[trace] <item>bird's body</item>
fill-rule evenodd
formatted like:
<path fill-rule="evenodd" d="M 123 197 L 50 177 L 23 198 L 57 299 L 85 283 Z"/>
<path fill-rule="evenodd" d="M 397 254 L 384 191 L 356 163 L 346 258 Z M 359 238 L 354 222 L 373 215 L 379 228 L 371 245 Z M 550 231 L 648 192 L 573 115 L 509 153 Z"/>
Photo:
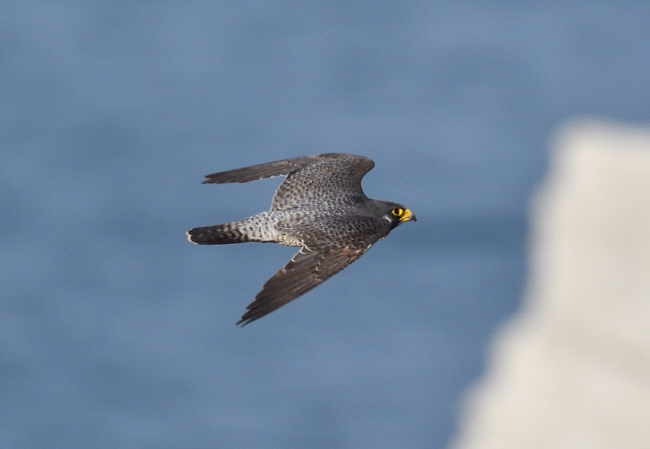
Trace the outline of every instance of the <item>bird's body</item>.
<path fill-rule="evenodd" d="M 365 196 L 361 188 L 361 179 L 374 165 L 373 161 L 362 156 L 338 153 L 331 153 L 283 160 L 207 175 L 205 183 L 217 183 L 246 182 L 280 175 L 287 176 L 275 193 L 270 210 L 245 219 L 224 224 L 193 229 L 187 232 L 190 241 L 199 244 L 224 244 L 248 242 L 270 242 L 302 248 L 287 264 L 268 280 L 238 324 L 247 324 L 271 312 L 315 287 L 359 258 L 377 241 L 386 236 L 393 228 L 406 221 L 416 220 L 413 213 L 398 203 L 373 200 Z"/>

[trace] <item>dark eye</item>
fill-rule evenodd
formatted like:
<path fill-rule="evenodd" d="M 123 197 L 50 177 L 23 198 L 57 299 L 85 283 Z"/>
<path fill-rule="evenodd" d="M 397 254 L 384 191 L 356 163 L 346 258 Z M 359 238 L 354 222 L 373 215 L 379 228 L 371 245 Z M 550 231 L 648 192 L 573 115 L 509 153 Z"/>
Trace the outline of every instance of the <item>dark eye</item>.
<path fill-rule="evenodd" d="M 394 208 L 391 210 L 391 214 L 397 217 L 400 217 L 403 213 L 403 209 L 401 208 Z"/>

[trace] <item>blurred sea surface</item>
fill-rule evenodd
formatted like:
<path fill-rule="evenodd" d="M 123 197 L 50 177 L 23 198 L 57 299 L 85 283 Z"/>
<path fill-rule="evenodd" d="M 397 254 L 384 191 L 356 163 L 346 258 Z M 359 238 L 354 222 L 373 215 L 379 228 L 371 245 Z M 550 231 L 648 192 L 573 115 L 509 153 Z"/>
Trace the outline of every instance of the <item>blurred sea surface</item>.
<path fill-rule="evenodd" d="M 0 442 L 3 448 L 443 448 L 454 433 L 463 392 L 482 372 L 491 336 L 516 309 L 525 287 L 528 204 L 545 171 L 554 129 L 576 116 L 596 116 L 630 123 L 649 123 L 650 111 L 650 2 L 313 2 L 279 1 L 205 2 L 107 2 L 95 1 L 7 1 L 0 4 Z M 203 247 L 188 244 L 184 232 L 189 228 L 239 219 L 267 209 L 279 179 L 239 185 L 200 185 L 204 174 L 283 158 L 326 152 L 353 152 L 371 157 L 377 165 L 363 181 L 369 197 L 402 202 L 416 213 L 419 222 L 401 226 L 349 268 L 295 302 L 242 329 L 233 325 L 267 279 L 291 257 L 296 249 L 256 244 Z"/>

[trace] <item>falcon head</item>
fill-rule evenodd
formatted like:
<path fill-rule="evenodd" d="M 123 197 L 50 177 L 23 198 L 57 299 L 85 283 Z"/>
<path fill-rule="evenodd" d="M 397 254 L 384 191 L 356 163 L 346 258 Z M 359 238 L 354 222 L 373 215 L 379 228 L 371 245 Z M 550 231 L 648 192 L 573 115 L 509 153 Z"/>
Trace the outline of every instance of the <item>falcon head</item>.
<path fill-rule="evenodd" d="M 387 203 L 388 211 L 383 215 L 391 224 L 392 228 L 394 228 L 405 222 L 410 221 L 417 221 L 415 214 L 407 208 L 399 204 L 395 203 Z"/>

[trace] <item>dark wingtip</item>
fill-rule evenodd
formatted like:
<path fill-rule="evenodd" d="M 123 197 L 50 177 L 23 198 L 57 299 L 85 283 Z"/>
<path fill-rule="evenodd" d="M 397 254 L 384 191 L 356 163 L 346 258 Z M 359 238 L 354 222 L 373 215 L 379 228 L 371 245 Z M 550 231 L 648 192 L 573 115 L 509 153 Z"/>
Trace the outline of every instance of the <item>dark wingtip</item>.
<path fill-rule="evenodd" d="M 236 323 L 236 327 L 237 326 L 243 327 L 249 324 L 259 318 L 259 317 L 250 317 L 248 312 L 242 316 L 240 320 Z"/>

